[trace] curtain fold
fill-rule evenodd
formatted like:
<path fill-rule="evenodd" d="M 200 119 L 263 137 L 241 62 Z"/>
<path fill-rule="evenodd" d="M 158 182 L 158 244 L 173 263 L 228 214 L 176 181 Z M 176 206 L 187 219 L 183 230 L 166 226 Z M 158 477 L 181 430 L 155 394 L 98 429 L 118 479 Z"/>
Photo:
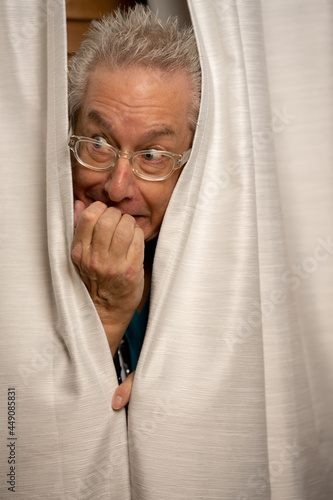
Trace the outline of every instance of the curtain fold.
<path fill-rule="evenodd" d="M 168 209 L 159 239 L 154 266 L 151 314 L 145 342 L 137 370 L 130 411 L 129 432 L 133 498 L 138 499 L 165 499 L 327 499 L 332 497 L 332 316 L 330 309 L 333 288 L 331 239 L 332 217 L 332 146 L 328 136 L 332 137 L 332 54 L 331 33 L 332 5 L 326 1 L 315 5 L 306 2 L 240 1 L 209 2 L 190 0 L 189 5 L 201 56 L 203 71 L 203 94 L 201 112 L 191 159 L 181 176 Z"/>
<path fill-rule="evenodd" d="M 1 112 L 0 116 L 2 225 L 1 230 L 1 335 L 0 339 L 1 409 L 0 497 L 29 499 L 130 499 L 129 472 L 125 414 L 111 411 L 111 399 L 117 383 L 112 360 L 103 329 L 84 286 L 73 270 L 69 257 L 73 230 L 71 173 L 67 143 L 67 78 L 65 1 L 32 0 L 28 2 L 2 2 L 0 8 L 0 50 L 1 66 L 0 99 Z"/>

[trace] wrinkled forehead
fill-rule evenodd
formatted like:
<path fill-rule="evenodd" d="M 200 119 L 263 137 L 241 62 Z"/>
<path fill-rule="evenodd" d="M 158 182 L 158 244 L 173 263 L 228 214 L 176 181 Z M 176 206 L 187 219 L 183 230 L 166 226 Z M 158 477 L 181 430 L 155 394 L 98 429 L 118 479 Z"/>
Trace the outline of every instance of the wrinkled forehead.
<path fill-rule="evenodd" d="M 193 100 L 193 91 L 190 78 L 185 70 L 179 69 L 175 71 L 166 73 L 160 69 L 141 66 L 136 66 L 112 68 L 100 62 L 91 72 L 83 95 L 79 111 L 85 115 L 90 112 L 95 102 L 99 104 L 103 101 L 105 106 L 109 106 L 112 111 L 116 102 L 124 117 L 129 110 L 144 108 L 151 114 L 160 108 L 166 108 L 166 112 L 173 110 L 175 115 L 186 116 L 186 120 L 190 122 L 187 118 L 190 114 Z"/>
<path fill-rule="evenodd" d="M 190 100 L 190 82 L 185 72 L 177 72 L 170 74 L 166 74 L 159 70 L 149 70 L 148 68 L 138 67 L 111 69 L 104 65 L 98 65 L 90 76 L 79 113 L 80 123 L 89 123 L 97 125 L 113 135 L 125 126 L 128 133 L 132 127 L 138 132 L 143 132 L 168 136 L 177 135 L 190 130 L 189 120 Z"/>

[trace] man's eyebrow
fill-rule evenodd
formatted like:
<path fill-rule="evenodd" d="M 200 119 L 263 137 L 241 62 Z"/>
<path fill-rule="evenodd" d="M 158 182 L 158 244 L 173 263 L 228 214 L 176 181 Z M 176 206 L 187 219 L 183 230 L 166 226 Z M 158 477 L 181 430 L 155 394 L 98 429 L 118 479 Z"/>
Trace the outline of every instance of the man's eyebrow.
<path fill-rule="evenodd" d="M 93 110 L 90 110 L 88 114 L 88 120 L 92 122 L 111 132 L 112 132 L 113 128 L 112 124 L 108 121 L 103 118 L 97 111 Z"/>
<path fill-rule="evenodd" d="M 164 136 L 175 137 L 176 135 L 175 131 L 171 127 L 161 125 L 163 126 L 158 126 L 153 129 L 149 131 L 144 135 L 140 137 L 140 143 L 145 144 L 143 143 L 148 143 L 156 140 Z M 114 128 L 111 122 L 103 118 L 99 112 L 95 110 L 91 110 L 88 114 L 88 119 L 92 122 L 106 130 L 111 134 L 114 133 Z"/>
<path fill-rule="evenodd" d="M 148 143 L 156 140 L 164 136 L 175 137 L 176 135 L 175 131 L 170 127 L 168 126 L 159 126 L 148 132 L 143 136 L 141 138 L 141 142 L 144 143 Z"/>

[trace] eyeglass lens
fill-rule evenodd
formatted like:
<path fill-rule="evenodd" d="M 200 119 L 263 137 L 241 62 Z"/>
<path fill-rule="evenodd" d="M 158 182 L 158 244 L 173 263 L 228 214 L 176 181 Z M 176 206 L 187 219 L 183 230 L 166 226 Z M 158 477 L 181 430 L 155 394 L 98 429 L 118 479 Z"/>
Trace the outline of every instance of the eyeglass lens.
<path fill-rule="evenodd" d="M 169 174 L 173 169 L 175 160 L 172 155 L 162 153 L 157 150 L 147 150 L 133 155 L 132 160 L 133 168 L 140 173 L 150 177 L 163 177 Z M 113 166 L 118 157 L 117 153 L 107 146 L 99 142 L 91 142 L 83 140 L 79 140 L 76 144 L 76 153 L 79 159 L 84 163 L 94 168 L 101 169 Z"/>

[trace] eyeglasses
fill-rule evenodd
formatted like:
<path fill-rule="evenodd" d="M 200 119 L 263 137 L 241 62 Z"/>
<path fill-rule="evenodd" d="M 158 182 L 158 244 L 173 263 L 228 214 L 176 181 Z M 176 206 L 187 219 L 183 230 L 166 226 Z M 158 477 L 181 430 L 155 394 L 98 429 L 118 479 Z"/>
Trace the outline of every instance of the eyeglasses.
<path fill-rule="evenodd" d="M 123 152 L 109 145 L 103 137 L 90 138 L 72 135 L 70 136 L 68 145 L 78 162 L 86 168 L 96 171 L 105 171 L 115 166 L 119 158 L 127 158 L 131 163 L 131 168 L 134 174 L 143 179 L 150 181 L 161 181 L 166 179 L 172 175 L 174 171 L 182 167 L 188 160 L 191 152 L 191 148 L 182 154 L 178 154 L 166 151 L 162 151 L 154 149 L 145 150 L 132 153 Z"/>

